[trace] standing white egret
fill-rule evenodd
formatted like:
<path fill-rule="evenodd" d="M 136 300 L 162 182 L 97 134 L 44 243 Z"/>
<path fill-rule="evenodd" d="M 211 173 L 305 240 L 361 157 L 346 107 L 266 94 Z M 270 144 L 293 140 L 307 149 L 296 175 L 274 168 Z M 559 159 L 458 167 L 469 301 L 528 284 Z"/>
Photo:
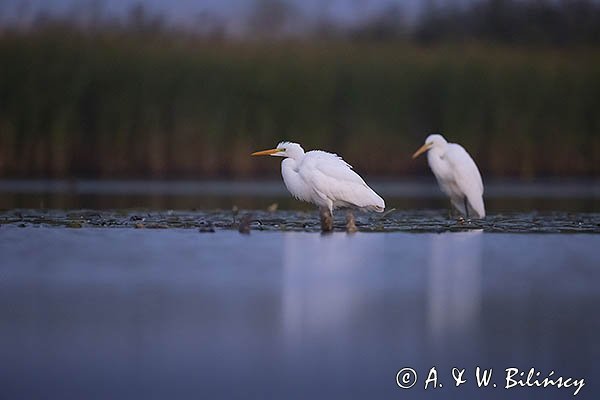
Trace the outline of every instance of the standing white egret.
<path fill-rule="evenodd" d="M 427 137 L 424 145 L 413 154 L 412 159 L 427 151 L 428 163 L 437 180 L 440 188 L 450 199 L 452 204 L 457 210 L 468 218 L 471 213 L 478 218 L 485 218 L 485 210 L 483 196 L 484 189 L 480 173 L 474 161 L 461 145 L 454 143 L 448 143 L 441 134 L 432 134 Z"/>
<path fill-rule="evenodd" d="M 318 150 L 306 152 L 299 144 L 291 142 L 280 142 L 276 148 L 252 153 L 253 156 L 261 156 L 268 155 L 286 158 L 281 163 L 282 177 L 289 192 L 297 199 L 315 204 L 319 207 L 321 218 L 321 227 L 323 231 L 331 231 L 333 227 L 333 210 L 337 208 L 353 208 L 370 211 L 383 212 L 385 208 L 384 200 L 368 186 L 360 176 L 352 170 L 352 167 L 336 154 Z M 353 214 L 348 209 L 347 220 L 347 231 L 356 231 Z"/>

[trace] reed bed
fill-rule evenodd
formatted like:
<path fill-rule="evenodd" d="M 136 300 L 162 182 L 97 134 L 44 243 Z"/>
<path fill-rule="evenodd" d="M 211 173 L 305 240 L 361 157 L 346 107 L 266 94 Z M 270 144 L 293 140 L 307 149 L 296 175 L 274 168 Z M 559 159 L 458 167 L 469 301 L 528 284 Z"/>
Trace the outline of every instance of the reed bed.
<path fill-rule="evenodd" d="M 600 170 L 600 51 L 588 47 L 573 49 L 513 48 L 472 43 L 426 47 L 400 42 L 370 43 L 285 41 L 271 42 L 232 42 L 130 34 L 83 34 L 68 29 L 0 35 L 0 176 L 9 177 L 245 177 L 277 174 L 277 168 L 269 162 L 250 159 L 250 151 L 269 147 L 284 139 L 302 142 L 306 149 L 319 148 L 338 152 L 365 174 L 381 176 L 402 176 L 426 173 L 425 163 L 411 161 L 410 155 L 430 132 L 441 131 L 451 141 L 460 142 L 474 155 L 485 175 L 530 178 L 538 176 L 599 176 Z"/>

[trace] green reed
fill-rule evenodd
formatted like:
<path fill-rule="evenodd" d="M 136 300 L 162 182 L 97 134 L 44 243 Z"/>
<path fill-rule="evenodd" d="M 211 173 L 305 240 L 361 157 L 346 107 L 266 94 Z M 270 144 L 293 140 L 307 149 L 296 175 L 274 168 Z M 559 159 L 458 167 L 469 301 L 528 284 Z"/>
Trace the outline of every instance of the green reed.
<path fill-rule="evenodd" d="M 562 49 L 508 48 L 477 43 L 426 48 L 404 43 L 214 42 L 178 37 L 140 36 L 133 34 L 83 34 L 67 30 L 0 35 L 0 176 L 194 177 L 213 176 L 234 177 L 274 175 L 278 169 L 271 163 L 249 158 L 250 151 L 269 147 L 284 139 L 301 142 L 307 149 L 320 148 L 337 152 L 366 174 L 397 176 L 425 173 L 424 161 L 411 162 L 410 156 L 429 132 L 440 131 L 450 140 L 462 143 L 475 157 L 485 175 L 529 177 L 547 175 L 600 175 L 600 53 L 596 48 Z"/>

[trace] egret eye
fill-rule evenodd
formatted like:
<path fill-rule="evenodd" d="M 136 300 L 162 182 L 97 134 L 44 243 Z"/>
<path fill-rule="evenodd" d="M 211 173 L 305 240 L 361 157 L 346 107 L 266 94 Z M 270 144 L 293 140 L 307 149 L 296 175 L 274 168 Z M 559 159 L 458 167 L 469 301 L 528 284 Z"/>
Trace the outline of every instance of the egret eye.
<path fill-rule="evenodd" d="M 345 207 L 356 208 L 367 211 L 383 212 L 386 204 L 382 198 L 364 183 L 363 179 L 340 157 L 335 154 L 322 151 L 313 151 L 305 152 L 300 144 L 291 142 L 279 142 L 275 148 L 252 153 L 251 156 L 279 156 L 281 172 L 285 186 L 296 199 L 313 203 L 318 206 L 321 218 L 321 229 L 326 232 L 333 231 L 333 210 L 337 207 Z M 347 232 L 353 232 L 357 230 L 353 215 L 347 216 Z"/>

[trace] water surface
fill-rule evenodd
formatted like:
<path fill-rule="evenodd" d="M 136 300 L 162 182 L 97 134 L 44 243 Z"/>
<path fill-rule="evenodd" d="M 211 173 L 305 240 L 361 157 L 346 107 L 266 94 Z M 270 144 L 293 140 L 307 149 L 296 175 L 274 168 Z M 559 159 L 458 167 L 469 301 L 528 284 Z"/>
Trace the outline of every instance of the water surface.
<path fill-rule="evenodd" d="M 246 209 L 265 209 L 274 203 L 287 210 L 313 210 L 313 205 L 293 200 L 279 179 L 264 181 L 233 181 L 211 180 L 189 181 L 101 180 L 0 180 L 0 209 L 28 208 L 63 209 L 138 209 L 143 208 L 156 210 L 229 209 L 235 206 Z M 551 179 L 537 181 L 493 180 L 485 182 L 485 195 L 486 209 L 492 212 L 527 212 L 531 211 L 600 212 L 600 181 L 596 179 L 579 180 L 567 179 Z M 368 180 L 370 184 L 386 201 L 387 208 L 408 209 L 437 209 L 449 207 L 449 202 L 438 188 L 433 175 L 422 179 Z"/>
<path fill-rule="evenodd" d="M 187 211 L 115 210 L 50 210 L 19 209 L 0 212 L 0 226 L 35 227 L 64 227 L 77 229 L 84 227 L 107 228 L 166 229 L 180 228 L 195 229 L 201 232 L 210 233 L 220 230 L 230 230 L 293 231 L 320 232 L 319 217 L 317 211 L 241 210 Z M 359 230 L 365 232 L 433 232 L 481 230 L 487 232 L 526 233 L 600 233 L 600 213 L 535 212 L 521 213 L 517 212 L 489 214 L 485 219 L 481 220 L 450 216 L 446 210 L 389 210 L 383 214 L 371 213 L 356 213 L 356 225 Z M 345 231 L 345 211 L 336 211 L 334 221 L 334 231 Z"/>
<path fill-rule="evenodd" d="M 600 305 L 600 187 L 596 181 L 555 181 L 531 183 L 486 182 L 487 219 L 481 221 L 448 217 L 447 202 L 432 180 L 372 183 L 386 199 L 389 211 L 384 214 L 357 214 L 358 234 L 344 234 L 344 212 L 336 212 L 335 233 L 322 236 L 315 207 L 289 198 L 282 182 L 0 181 L 0 398 L 86 399 L 219 398 L 314 398 L 565 399 L 573 397 L 573 389 L 503 389 L 505 368 L 535 369 L 545 378 L 549 373 L 586 380 L 578 398 L 598 398 Z M 416 369 L 420 381 L 408 391 L 396 385 L 396 373 L 405 366 Z M 493 368 L 496 388 L 476 389 L 474 368 Z M 443 388 L 423 390 L 427 371 L 435 365 Z M 450 368 L 466 368 L 467 384 L 455 389 Z"/>
<path fill-rule="evenodd" d="M 204 233 L 195 228 L 145 229 L 63 228 L 27 222 L 23 228 L 13 222 L 0 227 L 0 320 L 0 386 L 3 398 L 304 398 L 472 398 L 572 399 L 571 389 L 475 389 L 473 383 L 454 389 L 449 368 L 494 368 L 499 373 L 509 366 L 587 379 L 578 398 L 598 398 L 600 313 L 599 234 L 511 234 L 476 231 L 416 234 L 399 232 L 319 235 L 311 232 L 252 231 L 248 236 L 226 228 Z M 403 367 L 413 367 L 421 380 L 412 390 L 404 391 L 395 384 L 395 374 Z M 423 391 L 424 373 L 434 365 L 440 370 L 441 389 Z"/>

